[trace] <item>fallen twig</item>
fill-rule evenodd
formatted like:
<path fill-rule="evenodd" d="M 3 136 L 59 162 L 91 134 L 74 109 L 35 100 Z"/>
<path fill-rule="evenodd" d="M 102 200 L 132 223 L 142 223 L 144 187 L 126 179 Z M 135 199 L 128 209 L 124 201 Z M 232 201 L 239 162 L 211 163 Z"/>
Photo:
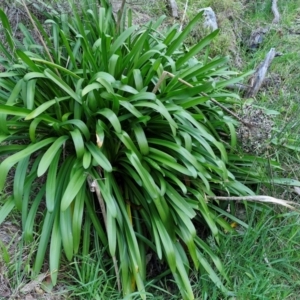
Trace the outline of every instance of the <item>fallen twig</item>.
<path fill-rule="evenodd" d="M 181 33 L 183 26 L 183 25 L 185 18 L 188 6 L 188 0 L 186 0 L 184 11 L 181 23 L 179 30 Z"/>
<path fill-rule="evenodd" d="M 169 3 L 172 17 L 177 18 L 178 18 L 178 7 L 176 1 L 177 0 L 169 0 Z"/>
<path fill-rule="evenodd" d="M 33 19 L 29 10 L 24 0 L 21 0 L 23 5 L 30 20 L 43 46 L 45 51 L 46 51 L 48 57 L 53 64 L 54 64 L 53 58 L 52 57 L 44 40 Z M 60 74 L 57 69 L 55 69 L 58 76 L 61 77 Z"/>
<path fill-rule="evenodd" d="M 274 19 L 273 19 L 272 23 L 276 24 L 279 23 L 280 19 L 280 15 L 278 11 L 277 2 L 277 0 L 272 0 L 272 11 L 274 15 Z"/>
<path fill-rule="evenodd" d="M 271 48 L 271 49 L 268 53 L 265 59 L 258 67 L 252 77 L 251 80 L 249 89 L 247 91 L 245 96 L 248 98 L 256 96 L 256 95 L 262 84 L 264 80 L 269 67 L 273 60 L 276 54 L 275 49 L 276 48 Z"/>
<path fill-rule="evenodd" d="M 290 201 L 279 199 L 273 197 L 262 195 L 258 195 L 256 196 L 249 196 L 233 197 L 213 196 L 207 196 L 207 198 L 211 200 L 228 201 L 245 201 L 254 202 L 271 203 L 280 205 L 291 209 L 292 210 L 298 210 L 295 206 L 300 206 L 300 204 L 292 201 Z"/>

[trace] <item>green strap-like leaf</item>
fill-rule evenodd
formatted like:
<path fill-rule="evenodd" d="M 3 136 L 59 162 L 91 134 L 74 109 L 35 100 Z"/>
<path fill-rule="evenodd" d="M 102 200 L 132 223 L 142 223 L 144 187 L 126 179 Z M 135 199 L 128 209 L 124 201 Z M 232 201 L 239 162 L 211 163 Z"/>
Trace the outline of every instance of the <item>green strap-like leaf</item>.
<path fill-rule="evenodd" d="M 195 177 L 195 175 L 189 170 L 183 166 L 178 163 L 166 158 L 156 154 L 150 153 L 149 157 L 155 161 L 160 162 L 158 163 L 163 164 L 170 168 L 175 170 L 179 172 L 188 176 Z M 152 152 L 151 148 L 150 151 L 151 152 Z"/>
<path fill-rule="evenodd" d="M 38 67 L 37 66 L 25 53 L 20 50 L 16 50 L 17 55 L 22 59 L 24 63 L 28 65 L 31 70 L 31 71 L 40 73 L 40 68 Z"/>
<path fill-rule="evenodd" d="M 10 156 L 3 161 L 0 165 L 0 175 L 1 173 L 0 180 L 0 192 L 3 189 L 7 175 L 12 166 L 23 159 L 24 158 L 28 156 L 51 143 L 55 141 L 55 138 L 48 138 L 46 139 L 41 141 L 37 143 L 28 145 L 26 148 Z"/>
<path fill-rule="evenodd" d="M 70 131 L 71 136 L 73 140 L 74 146 L 76 152 L 77 158 L 82 158 L 85 152 L 84 141 L 81 133 L 79 129 L 77 128 L 76 128 L 72 131 Z"/>
<path fill-rule="evenodd" d="M 7 216 L 8 216 L 15 206 L 14 200 L 13 197 L 9 197 L 9 198 L 5 200 L 4 204 L 0 209 L 0 223 L 1 225 Z"/>
<path fill-rule="evenodd" d="M 175 250 L 176 262 L 177 271 L 179 274 L 181 278 L 183 285 L 184 290 L 186 295 L 187 295 L 186 299 L 194 299 L 194 297 L 190 281 L 190 279 L 187 273 L 184 261 L 185 252 L 180 250 L 182 249 L 182 247 L 178 242 L 174 245 Z"/>
<path fill-rule="evenodd" d="M 112 167 L 110 162 L 107 157 L 103 154 L 102 150 L 97 147 L 96 145 L 91 142 L 89 142 L 85 144 L 92 156 L 95 160 L 97 164 L 107 171 L 110 172 L 112 171 Z"/>
<path fill-rule="evenodd" d="M 60 224 L 60 229 L 62 241 L 63 248 L 67 259 L 70 261 L 72 260 L 74 252 L 74 245 L 72 227 L 72 219 L 71 208 L 69 205 L 65 210 L 61 210 L 60 213 L 60 220 L 59 218 Z"/>
<path fill-rule="evenodd" d="M 33 271 L 35 275 L 39 274 L 43 264 L 46 251 L 48 247 L 49 240 L 53 226 L 53 225 L 55 214 L 50 212 L 46 211 L 43 222 L 43 225 L 38 246 L 36 257 L 33 267 Z"/>
<path fill-rule="evenodd" d="M 52 144 L 44 154 L 39 164 L 39 166 L 37 172 L 38 177 L 42 176 L 47 170 L 52 162 L 54 160 L 53 159 L 58 151 L 62 146 L 69 138 L 68 136 L 61 136 Z"/>
<path fill-rule="evenodd" d="M 35 118 L 41 114 L 45 111 L 50 107 L 57 103 L 58 103 L 62 101 L 69 100 L 70 98 L 69 96 L 65 96 L 67 97 L 56 98 L 52 100 L 50 100 L 40 105 L 34 110 L 27 115 L 25 119 L 26 120 L 30 120 Z"/>
<path fill-rule="evenodd" d="M 60 122 L 59 126 L 71 125 L 70 124 L 75 126 L 82 132 L 88 142 L 90 139 L 90 131 L 86 124 L 81 120 L 77 119 L 70 119 L 72 120 L 68 120 L 61 123 Z"/>
<path fill-rule="evenodd" d="M 133 71 L 133 75 L 136 89 L 140 92 L 144 87 L 143 82 L 143 78 L 140 70 L 138 69 L 134 69 Z"/>
<path fill-rule="evenodd" d="M 137 118 L 141 118 L 143 117 L 142 113 L 133 106 L 130 102 L 124 101 L 119 101 L 120 105 L 130 112 L 133 115 Z M 0 108 L 1 110 L 1 106 Z"/>
<path fill-rule="evenodd" d="M 133 26 L 127 29 L 119 35 L 113 44 L 110 49 L 110 53 L 109 56 L 116 53 L 123 44 L 132 34 L 135 30 L 136 30 L 137 26 Z"/>
<path fill-rule="evenodd" d="M 96 82 L 93 83 L 88 85 L 82 90 L 82 97 L 83 97 L 90 92 L 96 89 L 98 89 L 102 88 L 102 85 L 100 83 Z"/>
<path fill-rule="evenodd" d="M 198 43 L 188 51 L 188 53 L 183 56 L 180 57 L 176 62 L 176 68 L 179 68 L 191 58 L 199 53 L 203 48 L 211 43 L 211 42 L 219 32 L 219 30 L 216 30 L 214 31 L 204 38 Z"/>
<path fill-rule="evenodd" d="M 151 220 L 154 224 L 152 225 L 156 226 L 158 233 L 160 237 L 161 243 L 163 247 L 164 252 L 170 268 L 174 273 L 176 269 L 176 261 L 175 257 L 174 246 L 172 241 L 164 225 L 158 217 L 156 213 L 152 210 L 151 215 Z"/>
<path fill-rule="evenodd" d="M 83 157 L 83 162 L 82 164 L 84 169 L 88 169 L 90 167 L 91 163 L 91 157 L 92 157 L 90 152 L 85 149 Z"/>
<path fill-rule="evenodd" d="M 203 12 L 200 12 L 193 18 L 185 28 L 181 34 L 175 39 L 174 40 L 168 48 L 166 55 L 170 55 L 174 53 L 181 45 L 182 43 L 190 32 L 194 27 L 197 22 L 199 21 L 203 14 Z"/>
<path fill-rule="evenodd" d="M 121 125 L 118 118 L 115 113 L 111 110 L 107 108 L 105 108 L 98 111 L 97 110 L 97 114 L 100 114 L 107 118 L 110 122 L 116 132 L 120 134 L 122 131 Z"/>
<path fill-rule="evenodd" d="M 58 86 L 63 90 L 70 96 L 79 103 L 82 104 L 82 101 L 79 95 L 75 93 L 73 89 L 65 82 L 52 71 L 50 69 L 46 69 L 44 72 L 45 76 L 51 80 Z"/>
<path fill-rule="evenodd" d="M 56 192 L 57 192 L 56 188 L 57 184 L 57 173 L 59 161 L 61 157 L 62 148 L 59 148 L 58 150 L 51 161 L 47 176 L 46 183 L 46 202 L 47 210 L 51 213 L 54 209 Z"/>
<path fill-rule="evenodd" d="M 117 244 L 117 228 L 116 219 L 111 215 L 110 210 L 107 210 L 107 227 L 108 245 L 111 256 L 115 256 Z"/>
<path fill-rule="evenodd" d="M 79 250 L 80 243 L 82 232 L 83 216 L 84 208 L 84 204 L 87 191 L 85 186 L 82 186 L 82 187 L 79 192 L 76 196 L 74 203 L 73 213 L 72 226 L 73 235 L 74 243 L 74 253 L 77 254 Z"/>
<path fill-rule="evenodd" d="M 137 142 L 139 146 L 140 150 L 143 155 L 148 155 L 149 151 L 149 148 L 147 138 L 143 129 L 140 124 L 136 124 L 133 128 Z"/>
<path fill-rule="evenodd" d="M 79 168 L 73 175 L 70 179 L 66 189 L 62 197 L 61 202 L 61 210 L 62 212 L 66 211 L 72 202 L 79 192 L 86 180 L 87 175 L 82 168 Z"/>
<path fill-rule="evenodd" d="M 28 214 L 26 220 L 23 230 L 24 232 L 24 242 L 29 243 L 33 241 L 34 235 L 35 233 L 34 226 L 38 209 L 41 202 L 44 197 L 45 191 L 45 186 L 44 184 L 36 196 L 31 206 Z M 27 185 L 30 187 L 31 189 L 31 185 Z"/>
<path fill-rule="evenodd" d="M 4 30 L 5 35 L 6 39 L 6 41 L 8 44 L 10 48 L 10 54 L 14 54 L 15 48 L 13 37 L 14 36 L 12 32 L 10 24 L 8 19 L 7 16 L 1 8 L 0 10 L 0 20 L 1 18 L 2 27 Z M 2 45 L 2 42 L 1 43 Z"/>
<path fill-rule="evenodd" d="M 128 134 L 127 132 L 123 131 L 120 134 L 116 133 L 116 134 L 121 141 L 125 146 L 127 149 L 135 153 L 138 158 L 141 159 L 141 155 L 131 138 Z"/>
<path fill-rule="evenodd" d="M 60 70 L 66 74 L 69 75 L 77 80 L 81 78 L 78 75 L 71 71 L 65 68 L 58 64 L 53 63 L 50 61 L 45 60 L 37 58 L 31 58 L 31 59 L 34 63 L 35 61 L 40 63 L 42 64 L 49 65 L 47 66 L 54 68 L 52 69 Z M 45 74 L 48 79 L 50 77 Z M 49 71 L 51 70 L 47 69 L 44 71 L 49 70 Z"/>
<path fill-rule="evenodd" d="M 0 104 L 0 113 L 17 116 L 26 117 L 31 111 L 29 109 L 7 105 Z"/>
<path fill-rule="evenodd" d="M 61 254 L 61 249 L 62 239 L 60 229 L 60 219 L 58 213 L 55 218 L 51 235 L 50 249 L 49 252 L 49 265 L 51 280 L 53 285 L 56 285 L 60 262 Z"/>
<path fill-rule="evenodd" d="M 91 201 L 93 200 L 94 202 L 94 199 L 91 199 L 91 194 L 88 194 L 87 198 L 86 196 L 85 198 L 85 202 L 88 214 L 89 217 L 92 222 L 95 229 L 102 243 L 102 245 L 106 247 L 108 243 L 107 241 L 107 237 L 105 233 L 99 220 L 99 218 Z M 90 236 L 90 231 L 89 234 Z"/>
<path fill-rule="evenodd" d="M 225 294 L 228 294 L 228 291 L 224 285 L 223 285 L 222 281 L 205 258 L 204 257 L 202 253 L 198 250 L 197 253 L 199 262 L 208 274 L 213 283 Z"/>
<path fill-rule="evenodd" d="M 127 156 L 132 165 L 137 172 L 141 178 L 143 183 L 144 188 L 147 190 L 149 194 L 152 199 L 158 199 L 159 195 L 158 192 L 158 188 L 155 183 L 152 177 L 149 173 L 143 166 L 141 162 L 135 153 L 126 153 Z"/>
<path fill-rule="evenodd" d="M 22 207 L 22 197 L 23 195 L 25 178 L 27 173 L 29 161 L 30 156 L 26 156 L 28 157 L 23 158 L 18 164 L 15 172 L 13 188 L 13 192 L 15 203 L 17 208 L 21 211 Z"/>

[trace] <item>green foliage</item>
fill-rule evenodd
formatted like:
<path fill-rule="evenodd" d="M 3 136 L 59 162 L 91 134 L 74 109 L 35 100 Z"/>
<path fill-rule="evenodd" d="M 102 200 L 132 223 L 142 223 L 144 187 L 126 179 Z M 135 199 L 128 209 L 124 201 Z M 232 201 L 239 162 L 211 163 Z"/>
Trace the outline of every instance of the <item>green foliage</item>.
<path fill-rule="evenodd" d="M 210 245 L 214 250 L 216 254 L 223 258 L 223 262 L 229 277 L 234 278 L 233 290 L 237 299 L 297 299 L 299 291 L 299 281 L 294 279 L 299 277 L 299 252 L 296 245 L 298 245 L 300 236 L 297 227 L 299 220 L 299 214 L 294 212 L 281 213 L 277 209 L 276 214 L 268 208 L 254 206 L 245 214 L 249 224 L 247 231 L 238 225 L 236 232 L 227 235 L 221 241 L 217 248 L 215 244 L 212 240 Z M 195 279 L 195 290 L 201 291 L 203 296 L 204 288 L 208 299 L 219 299 L 223 298 L 222 294 L 212 285 L 208 284 L 202 288 Z"/>
<path fill-rule="evenodd" d="M 0 210 L 1 222 L 15 206 L 22 213 L 22 226 L 25 242 L 32 242 L 36 232 L 40 234 L 32 271 L 39 274 L 49 248 L 49 263 L 52 282 L 56 283 L 62 252 L 70 262 L 77 254 L 86 255 L 96 246 L 90 241 L 90 232 L 93 227 L 102 246 L 117 263 L 124 296 L 129 295 L 137 289 L 145 300 L 146 256 L 151 251 L 167 263 L 185 300 L 194 298 L 189 276 L 190 269 L 195 268 L 208 275 L 215 285 L 225 293 L 224 280 L 228 280 L 222 263 L 209 246 L 197 234 L 204 226 L 209 228 L 215 240 L 219 243 L 223 229 L 232 230 L 223 217 L 221 208 L 207 201 L 207 197 L 217 194 L 248 195 L 253 193 L 244 183 L 256 184 L 262 181 L 258 171 L 249 171 L 253 162 L 253 157 L 242 158 L 234 153 L 236 142 L 235 128 L 236 122 L 210 100 L 210 95 L 228 107 L 239 102 L 238 97 L 221 89 L 240 78 L 231 78 L 234 73 L 227 70 L 225 57 L 202 62 L 193 57 L 210 43 L 217 32 L 213 32 L 190 50 L 185 49 L 182 44 L 196 22 L 202 17 L 199 13 L 181 33 L 173 26 L 164 36 L 155 31 L 163 19 L 139 29 L 129 23 L 127 28 L 122 23 L 118 34 L 110 7 L 89 6 L 88 2 L 81 7 L 80 15 L 74 6 L 72 16 L 55 16 L 46 23 L 51 25 L 51 36 L 36 19 L 36 25 L 47 47 L 47 52 L 27 31 L 22 44 L 14 40 L 7 18 L 1 10 L 0 17 L 6 33 L 7 45 L 1 44 L 1 64 L 5 70 L 0 76 L 0 140 L 2 144 L 0 154 L 4 159 L 0 165 L 0 191 L 4 188 L 8 174 L 15 165 L 13 194 Z M 171 73 L 173 77 L 163 78 L 164 71 Z M 206 255 L 211 259 L 212 263 L 207 262 Z M 187 86 L 187 81 L 195 87 Z"/>
<path fill-rule="evenodd" d="M 108 259 L 102 259 L 105 255 L 103 250 L 99 249 L 96 254 L 91 253 L 82 257 L 76 258 L 73 264 L 76 271 L 76 277 L 72 274 L 68 274 L 72 281 L 66 282 L 66 286 L 67 286 L 70 293 L 69 296 L 71 298 L 83 298 L 91 300 L 96 299 L 100 300 L 103 299 L 120 299 L 120 295 L 114 288 L 114 284 L 116 280 L 115 276 L 109 275 L 107 271 L 110 267 L 105 265 L 105 262 L 110 263 Z"/>

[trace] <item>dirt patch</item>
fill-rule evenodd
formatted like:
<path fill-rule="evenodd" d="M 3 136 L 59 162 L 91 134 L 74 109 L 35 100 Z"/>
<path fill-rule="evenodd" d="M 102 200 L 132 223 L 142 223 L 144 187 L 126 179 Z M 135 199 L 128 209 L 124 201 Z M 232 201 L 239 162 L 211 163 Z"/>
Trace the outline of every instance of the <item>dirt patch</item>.
<path fill-rule="evenodd" d="M 48 278 L 47 274 L 41 274 L 33 279 L 29 279 L 29 272 L 25 270 L 30 252 L 30 247 L 20 247 L 20 243 L 22 238 L 22 233 L 20 228 L 17 224 L 7 220 L 0 225 L 0 253 L 2 254 L 0 257 L 0 299 L 19 300 L 61 300 L 67 298 L 67 291 L 63 285 L 59 284 L 51 291 L 47 291 L 43 290 L 43 282 L 47 282 Z"/>
<path fill-rule="evenodd" d="M 243 149 L 247 153 L 263 154 L 267 150 L 272 134 L 274 123 L 272 116 L 267 114 L 263 109 L 250 105 L 244 105 L 239 115 L 242 119 L 248 123 L 252 124 L 251 128 L 242 124 L 241 124 L 237 131 L 237 134 L 240 141 Z"/>

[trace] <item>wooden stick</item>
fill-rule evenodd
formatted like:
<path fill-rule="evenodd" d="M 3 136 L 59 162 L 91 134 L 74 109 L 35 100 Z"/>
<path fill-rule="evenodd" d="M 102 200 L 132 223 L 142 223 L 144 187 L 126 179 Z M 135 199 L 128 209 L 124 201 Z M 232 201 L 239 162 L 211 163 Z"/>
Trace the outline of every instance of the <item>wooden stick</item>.
<path fill-rule="evenodd" d="M 24 0 L 22 0 L 22 3 L 31 22 L 43 46 L 45 51 L 46 51 L 48 57 L 53 64 L 54 64 L 53 58 L 52 57 L 44 40 L 33 19 L 26 4 Z M 60 74 L 57 69 L 55 69 L 58 76 L 61 77 Z"/>
<path fill-rule="evenodd" d="M 277 24 L 279 23 L 280 19 L 280 15 L 278 11 L 277 2 L 277 0 L 272 0 L 272 11 L 274 15 L 274 19 L 273 19 L 272 23 Z"/>
<path fill-rule="evenodd" d="M 178 18 L 178 7 L 176 1 L 177 0 L 169 0 L 170 9 L 171 11 L 172 17 L 177 18 Z"/>
<path fill-rule="evenodd" d="M 247 201 L 254 202 L 271 203 L 280 205 L 284 206 L 293 210 L 299 210 L 293 206 L 300 206 L 300 204 L 292 201 L 288 201 L 268 196 L 262 195 L 258 195 L 256 196 L 250 196 L 232 197 L 212 196 L 208 196 L 207 198 L 211 200 L 228 201 Z"/>
<path fill-rule="evenodd" d="M 179 30 L 181 33 L 183 26 L 183 24 L 185 19 L 188 6 L 188 0 L 186 0 L 184 11 L 181 23 Z"/>
<path fill-rule="evenodd" d="M 250 86 L 251 86 L 247 91 L 245 95 L 248 98 L 255 97 L 258 92 L 264 80 L 270 65 L 272 62 L 276 54 L 275 49 L 276 48 L 271 48 L 271 49 L 268 53 L 264 61 L 259 65 L 254 74 L 252 77 Z"/>

